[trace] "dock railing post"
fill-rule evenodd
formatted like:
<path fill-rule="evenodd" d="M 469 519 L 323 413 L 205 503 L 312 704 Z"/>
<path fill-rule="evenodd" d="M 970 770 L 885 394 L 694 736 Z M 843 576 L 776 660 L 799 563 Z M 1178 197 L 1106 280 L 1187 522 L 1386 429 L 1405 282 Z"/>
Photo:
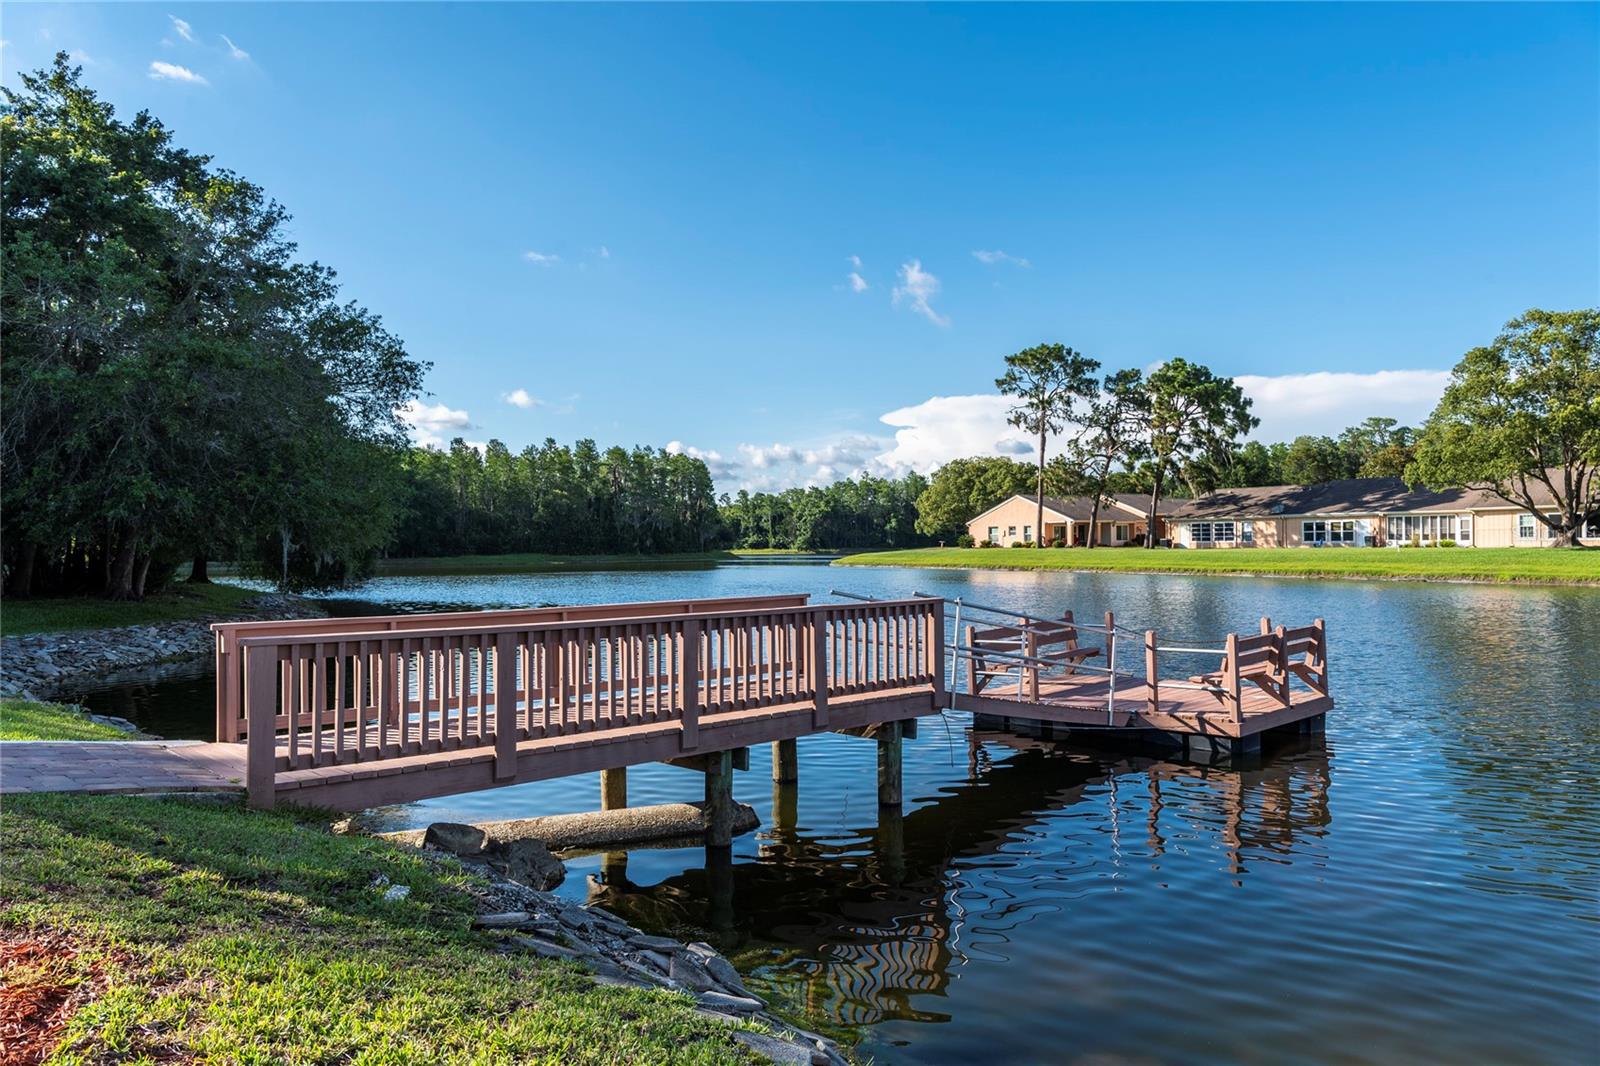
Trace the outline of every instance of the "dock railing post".
<path fill-rule="evenodd" d="M 1290 682 L 1286 636 L 1286 628 L 1280 624 L 1273 630 L 1276 662 L 1276 681 L 1281 701 L 1286 708 L 1293 703 Z"/>
<path fill-rule="evenodd" d="M 1242 703 L 1237 648 L 1238 636 L 1234 633 L 1229 633 L 1226 642 L 1226 667 L 1224 681 L 1226 688 L 1226 698 L 1232 705 L 1233 720 L 1237 723 L 1242 721 Z"/>
<path fill-rule="evenodd" d="M 224 629 L 220 625 L 213 627 L 215 642 L 216 741 L 221 742 L 237 740 L 237 714 L 232 697 L 238 686 L 233 655 Z"/>
<path fill-rule="evenodd" d="M 516 776 L 518 730 L 516 708 L 516 674 L 517 642 L 515 633 L 505 632 L 496 635 L 494 663 L 495 705 L 495 754 L 494 779 L 501 782 Z M 532 676 L 527 679 L 530 726 L 532 715 Z"/>
<path fill-rule="evenodd" d="M 814 689 L 813 728 L 824 729 L 829 723 L 829 710 L 828 706 L 829 692 L 830 666 L 827 656 L 827 612 L 825 608 L 815 608 L 812 612 L 812 636 L 810 662 Z"/>
<path fill-rule="evenodd" d="M 977 668 L 979 664 L 977 657 L 975 642 L 975 627 L 968 625 L 965 632 L 968 659 L 967 664 L 968 694 L 977 695 L 980 690 Z"/>
<path fill-rule="evenodd" d="M 1322 695 L 1327 696 L 1330 690 L 1328 666 L 1328 657 L 1325 621 L 1321 618 L 1316 618 L 1312 624 L 1316 632 L 1316 641 L 1318 661 L 1318 668 L 1317 672 L 1321 683 L 1320 691 Z"/>
<path fill-rule="evenodd" d="M 685 751 L 693 751 L 698 745 L 698 719 L 700 707 L 700 666 L 703 629 L 705 623 L 697 620 L 685 620 L 681 645 L 681 663 L 678 671 L 681 705 L 681 748 Z"/>
<path fill-rule="evenodd" d="M 1159 700 L 1157 658 L 1157 638 L 1155 630 L 1146 630 L 1144 640 L 1147 687 L 1147 713 L 1154 715 L 1159 713 Z"/>
<path fill-rule="evenodd" d="M 1037 635 L 1029 623 L 1024 623 L 1021 650 L 1027 661 L 1026 667 L 1019 663 L 1019 671 L 1026 679 L 1026 690 L 1019 682 L 1018 699 L 1026 699 L 1035 703 L 1039 702 L 1039 669 L 1036 660 L 1038 652 Z"/>
<path fill-rule="evenodd" d="M 926 642 L 927 671 L 931 677 L 936 705 L 942 706 L 945 701 L 946 690 L 944 641 L 945 637 L 944 604 L 943 599 L 934 599 L 929 605 L 929 615 L 927 620 L 928 638 Z"/>
<path fill-rule="evenodd" d="M 272 809 L 275 803 L 276 751 L 276 717 L 278 697 L 279 663 L 275 646 L 251 646 L 246 653 L 246 671 L 245 712 L 247 725 L 246 752 L 247 763 L 246 780 L 249 807 L 256 809 Z M 292 718 L 290 728 L 296 728 Z"/>

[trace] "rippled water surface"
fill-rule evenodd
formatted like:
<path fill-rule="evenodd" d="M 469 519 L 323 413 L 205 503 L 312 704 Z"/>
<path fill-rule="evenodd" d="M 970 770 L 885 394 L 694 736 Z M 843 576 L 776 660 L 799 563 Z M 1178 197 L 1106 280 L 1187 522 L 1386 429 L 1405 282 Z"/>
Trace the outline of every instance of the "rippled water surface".
<path fill-rule="evenodd" d="M 872 743 L 834 735 L 801 740 L 799 789 L 775 796 L 766 749 L 755 749 L 734 790 L 760 813 L 763 828 L 736 841 L 731 863 L 708 867 L 701 849 L 644 850 L 572 860 L 563 893 L 596 898 L 649 928 L 713 940 L 774 1000 L 857 1037 L 880 1062 L 1307 1063 L 1364 1062 L 1596 1062 L 1600 1040 L 1600 593 L 1594 590 L 1180 577 L 841 569 L 788 563 L 678 572 L 380 578 L 353 595 L 389 607 L 502 606 L 845 589 L 882 596 L 927 591 L 1036 612 L 1116 610 L 1120 622 L 1190 640 L 1253 627 L 1262 613 L 1291 625 L 1326 617 L 1336 706 L 1323 736 L 1268 748 L 1259 760 L 1211 767 L 978 731 L 961 712 L 925 721 L 906 747 L 904 814 L 879 816 Z M 380 812 L 395 825 L 579 811 L 599 806 L 593 775 L 459 796 Z M 209 678 L 96 694 L 93 703 L 126 711 L 209 727 Z M 630 802 L 699 799 L 701 780 L 693 772 L 653 765 L 630 770 Z"/>

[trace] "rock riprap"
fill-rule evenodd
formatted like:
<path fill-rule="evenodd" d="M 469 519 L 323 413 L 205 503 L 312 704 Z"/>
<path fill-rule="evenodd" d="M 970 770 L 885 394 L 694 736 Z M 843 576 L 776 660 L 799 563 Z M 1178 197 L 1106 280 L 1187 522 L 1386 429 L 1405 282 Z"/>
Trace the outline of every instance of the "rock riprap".
<path fill-rule="evenodd" d="M 539 880 L 552 887 L 561 881 L 560 873 L 552 877 L 546 859 L 564 873 L 564 868 L 540 842 L 526 838 L 499 842 L 476 826 L 454 823 L 435 823 L 422 832 L 421 846 L 426 850 L 458 862 L 482 875 L 487 883 L 476 891 L 481 910 L 473 925 L 496 938 L 501 950 L 527 952 L 546 958 L 573 962 L 586 968 L 597 985 L 662 988 L 691 996 L 701 1015 L 735 1026 L 733 1037 L 750 1050 L 773 1062 L 831 1066 L 848 1066 L 834 1041 L 789 1024 L 766 1011 L 766 1002 L 747 988 L 733 965 L 707 942 L 690 943 L 644 932 L 601 907 L 563 899 L 528 883 Z M 526 867 L 505 860 L 503 848 L 521 851 Z M 528 881 L 507 873 L 512 868 L 528 874 Z"/>
<path fill-rule="evenodd" d="M 146 678 L 160 674 L 160 668 L 210 657 L 214 652 L 214 639 L 209 627 L 213 622 L 238 619 L 262 620 L 324 616 L 326 612 L 311 601 L 294 595 L 267 593 L 246 600 L 237 614 L 167 623 L 0 637 L 0 696 L 37 700 L 68 699 L 87 689 L 113 683 L 125 675 Z"/>

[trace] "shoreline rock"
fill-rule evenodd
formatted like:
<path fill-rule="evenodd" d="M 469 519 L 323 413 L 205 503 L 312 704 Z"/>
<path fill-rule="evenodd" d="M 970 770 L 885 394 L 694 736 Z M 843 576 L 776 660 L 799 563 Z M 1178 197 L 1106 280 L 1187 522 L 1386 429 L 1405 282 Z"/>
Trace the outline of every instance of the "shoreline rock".
<path fill-rule="evenodd" d="M 322 617 L 327 613 L 312 601 L 292 594 L 264 593 L 245 601 L 238 616 L 211 615 L 174 622 L 0 637 L 0 696 L 42 701 L 71 701 L 75 695 L 116 682 L 122 674 L 131 679 L 156 679 L 168 673 L 179 673 L 214 653 L 214 639 L 209 627 L 214 622 L 240 617 L 255 620 Z"/>
<path fill-rule="evenodd" d="M 849 1066 L 836 1042 L 795 1026 L 768 1012 L 766 1001 L 748 989 L 735 967 L 710 944 L 648 934 L 600 906 L 569 901 L 508 876 L 494 857 L 497 848 L 515 848 L 537 843 L 528 837 L 497 841 L 483 826 L 437 823 L 406 841 L 445 862 L 455 862 L 485 878 L 486 886 L 472 889 L 480 909 L 472 925 L 495 939 L 500 951 L 523 952 L 584 966 L 596 986 L 658 988 L 692 997 L 697 1013 L 736 1028 L 732 1037 L 770 1062 L 830 1066 Z M 559 874 L 548 885 L 560 882 Z"/>

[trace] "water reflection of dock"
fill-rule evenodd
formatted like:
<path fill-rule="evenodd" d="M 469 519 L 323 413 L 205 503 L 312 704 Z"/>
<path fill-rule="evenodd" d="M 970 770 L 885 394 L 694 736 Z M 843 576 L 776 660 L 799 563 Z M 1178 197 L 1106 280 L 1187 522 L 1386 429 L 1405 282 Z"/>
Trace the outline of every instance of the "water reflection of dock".
<path fill-rule="evenodd" d="M 907 815 L 884 809 L 880 822 L 851 840 L 817 839 L 795 829 L 792 787 L 774 786 L 774 824 L 764 833 L 758 861 L 690 869 L 651 887 L 630 884 L 613 865 L 611 882 L 591 886 L 594 900 L 652 925 L 699 928 L 741 961 L 772 994 L 842 1026 L 868 1025 L 887 1018 L 941 1021 L 947 1016 L 929 1008 L 929 996 L 941 996 L 964 959 L 962 890 L 973 865 L 1039 838 L 1055 814 L 1087 804 L 1106 803 L 1113 846 L 1122 854 L 1161 857 L 1175 838 L 1211 840 L 1226 859 L 1221 873 L 1236 883 L 1254 858 L 1290 852 L 1301 835 L 1320 834 L 1328 822 L 1328 765 L 1321 738 L 1307 738 L 1257 768 L 1240 770 L 1175 763 L 1147 757 L 1101 758 L 1045 740 L 978 731 L 970 735 L 968 778 Z"/>

